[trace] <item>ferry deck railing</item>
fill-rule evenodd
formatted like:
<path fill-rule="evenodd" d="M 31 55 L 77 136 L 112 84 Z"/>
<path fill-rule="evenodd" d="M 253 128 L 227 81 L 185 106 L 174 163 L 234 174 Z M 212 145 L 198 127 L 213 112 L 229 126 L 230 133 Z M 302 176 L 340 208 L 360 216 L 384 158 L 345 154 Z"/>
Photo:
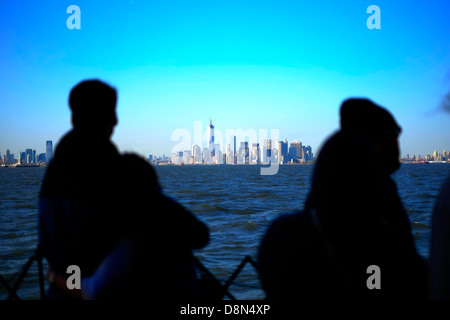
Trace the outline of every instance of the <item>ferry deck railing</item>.
<path fill-rule="evenodd" d="M 215 294 L 209 299 L 222 300 L 225 296 L 232 300 L 237 300 L 229 291 L 229 288 L 233 282 L 248 262 L 255 268 L 256 272 L 258 269 L 257 263 L 248 255 L 244 257 L 244 258 L 228 280 L 223 284 L 208 270 L 198 258 L 194 256 L 194 262 L 200 273 L 200 281 L 207 284 L 209 290 Z M 39 287 L 40 297 L 41 300 L 45 300 L 45 287 L 44 282 L 43 259 L 39 245 L 34 253 L 21 268 L 18 273 L 19 274 L 12 287 L 5 278 L 0 273 L 0 284 L 7 290 L 8 296 L 5 300 L 21 300 L 17 293 L 17 291 L 25 278 L 30 268 L 33 264 L 33 262 L 37 262 L 38 268 Z"/>

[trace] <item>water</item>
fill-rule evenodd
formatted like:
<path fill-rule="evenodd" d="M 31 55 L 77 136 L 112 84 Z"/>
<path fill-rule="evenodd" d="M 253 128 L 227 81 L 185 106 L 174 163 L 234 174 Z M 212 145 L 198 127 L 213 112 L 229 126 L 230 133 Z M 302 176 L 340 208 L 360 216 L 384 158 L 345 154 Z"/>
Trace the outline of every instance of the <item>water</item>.
<path fill-rule="evenodd" d="M 256 258 L 257 248 L 264 233 L 271 221 L 281 214 L 302 208 L 310 187 L 310 182 L 313 166 L 309 165 L 280 166 L 279 172 L 272 176 L 260 176 L 258 166 L 244 165 L 236 166 L 160 166 L 156 168 L 164 192 L 177 200 L 189 209 L 201 220 L 209 226 L 211 234 L 211 242 L 206 248 L 193 252 L 219 280 L 226 281 L 246 255 Z M 34 252 L 37 242 L 37 224 L 38 220 L 37 207 L 41 181 L 46 168 L 0 168 L 0 272 L 12 286 L 16 274 Z M 431 213 L 438 193 L 444 178 L 450 174 L 450 164 L 405 164 L 392 176 L 397 183 L 400 196 L 409 215 L 418 250 L 421 255 L 428 259 L 431 225 Z M 256 271 L 248 263 L 230 288 L 230 292 L 238 299 L 263 299 L 264 294 L 260 287 Z M 22 299 L 39 299 L 37 268 L 35 262 L 17 293 Z M 0 284 L 0 299 L 5 299 L 7 295 L 6 291 Z"/>

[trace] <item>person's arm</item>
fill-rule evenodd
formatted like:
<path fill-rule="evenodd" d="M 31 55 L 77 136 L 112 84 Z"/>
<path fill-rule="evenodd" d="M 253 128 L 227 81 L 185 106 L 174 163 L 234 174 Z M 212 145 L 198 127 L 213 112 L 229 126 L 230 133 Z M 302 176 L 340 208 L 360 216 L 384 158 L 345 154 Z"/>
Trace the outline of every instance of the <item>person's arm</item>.
<path fill-rule="evenodd" d="M 62 275 L 56 273 L 50 268 L 47 274 L 47 280 L 74 297 L 80 299 L 94 300 L 105 299 L 114 292 L 118 290 L 127 278 L 130 273 L 136 254 L 136 247 L 135 239 L 131 237 L 125 237 L 118 244 L 109 255 L 105 257 L 94 273 L 88 277 L 82 277 L 81 282 L 81 290 L 73 289 L 69 289 L 66 283 L 67 279 Z"/>
<path fill-rule="evenodd" d="M 131 271 L 132 266 L 134 262 L 136 253 L 136 243 L 134 243 L 135 239 L 130 237 L 126 237 L 121 241 L 119 243 L 114 249 L 101 263 L 94 273 L 89 277 L 82 278 L 81 289 L 85 298 L 89 300 L 105 299 L 112 293 L 118 290 L 126 280 Z"/>
<path fill-rule="evenodd" d="M 170 214 L 171 220 L 173 221 L 172 226 L 174 228 L 173 233 L 179 237 L 189 248 L 198 249 L 205 247 L 208 243 L 210 239 L 209 233 L 209 229 L 206 224 L 205 224 L 198 219 L 189 211 L 183 206 L 171 198 L 161 193 L 160 201 L 161 205 L 160 208 L 165 208 Z"/>
<path fill-rule="evenodd" d="M 56 273 L 50 266 L 47 272 L 46 277 L 48 282 L 51 284 L 55 285 L 61 289 L 68 294 L 77 299 L 84 299 L 83 292 L 79 289 L 69 289 L 66 284 L 67 280 L 63 275 Z"/>

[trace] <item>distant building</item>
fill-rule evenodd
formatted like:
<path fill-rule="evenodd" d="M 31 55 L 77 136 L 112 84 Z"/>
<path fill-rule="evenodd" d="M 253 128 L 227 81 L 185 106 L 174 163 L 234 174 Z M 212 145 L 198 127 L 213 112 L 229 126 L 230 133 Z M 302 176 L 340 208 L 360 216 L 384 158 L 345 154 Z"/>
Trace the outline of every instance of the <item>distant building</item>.
<path fill-rule="evenodd" d="M 53 150 L 52 141 L 46 141 L 46 161 L 49 162 L 50 162 L 53 157 Z"/>
<path fill-rule="evenodd" d="M 7 148 L 5 156 L 6 158 L 6 162 L 4 163 L 10 163 L 14 162 L 14 155 L 12 155 L 10 154 L 10 150 L 8 149 Z"/>
<path fill-rule="evenodd" d="M 26 163 L 26 154 L 25 152 L 21 152 L 20 150 L 19 155 L 18 164 L 21 165 Z"/>
<path fill-rule="evenodd" d="M 220 149 L 220 144 L 214 144 L 214 151 L 213 162 L 217 164 L 222 164 L 223 162 L 223 157 L 222 153 Z"/>
<path fill-rule="evenodd" d="M 235 164 L 235 160 L 234 162 L 235 157 L 234 154 L 231 149 L 230 145 L 229 143 L 227 147 L 226 158 L 226 164 Z"/>
<path fill-rule="evenodd" d="M 201 149 L 198 145 L 194 144 L 192 147 L 192 153 L 194 164 L 201 164 L 202 162 L 202 154 Z"/>
<path fill-rule="evenodd" d="M 216 164 L 223 164 L 223 154 L 219 148 L 218 147 L 215 151 L 214 162 Z"/>
<path fill-rule="evenodd" d="M 236 140 L 236 136 L 234 136 L 234 149 L 233 153 L 234 157 L 234 164 L 237 164 L 237 150 L 236 152 L 237 145 Z"/>
<path fill-rule="evenodd" d="M 214 127 L 212 123 L 212 119 L 210 117 L 210 123 L 208 126 L 208 144 L 211 155 L 212 158 L 215 154 L 214 133 Z"/>
<path fill-rule="evenodd" d="M 203 163 L 206 164 L 211 164 L 212 162 L 211 153 L 209 149 L 208 148 L 204 148 L 203 153 Z"/>
<path fill-rule="evenodd" d="M 172 158 L 172 163 L 176 165 L 183 163 L 183 152 L 181 151 L 179 152 L 177 152 L 173 153 Z"/>
<path fill-rule="evenodd" d="M 185 150 L 183 153 L 182 160 L 183 158 L 183 163 L 186 164 L 190 164 L 191 162 L 191 151 L 189 150 Z"/>
<path fill-rule="evenodd" d="M 288 150 L 287 160 L 289 161 L 294 160 L 296 159 L 297 149 L 298 148 L 294 146 L 290 146 Z"/>
<path fill-rule="evenodd" d="M 36 161 L 41 162 L 46 162 L 46 154 L 44 153 L 42 153 L 38 155 L 38 160 Z"/>
<path fill-rule="evenodd" d="M 242 141 L 238 152 L 238 163 L 245 164 L 249 164 L 249 151 L 248 142 L 244 141 L 243 143 Z"/>
<path fill-rule="evenodd" d="M 25 156 L 23 160 L 24 160 L 26 164 L 27 162 L 27 164 L 32 162 L 32 149 L 26 149 L 25 152 Z"/>
<path fill-rule="evenodd" d="M 302 143 L 299 141 L 295 140 L 290 143 L 289 152 L 289 154 L 291 159 L 298 158 L 302 158 Z M 295 148 L 295 154 L 293 151 L 294 149 L 292 148 Z"/>
<path fill-rule="evenodd" d="M 288 143 L 286 138 L 285 141 L 279 141 L 278 145 L 279 155 L 280 157 L 283 156 L 287 155 L 288 151 Z"/>
<path fill-rule="evenodd" d="M 313 151 L 312 153 L 312 149 L 309 145 L 305 147 L 304 150 L 305 151 L 304 156 L 305 161 L 312 161 L 314 160 Z"/>
<path fill-rule="evenodd" d="M 253 143 L 251 149 L 249 162 L 251 163 L 258 164 L 261 162 L 260 157 L 260 148 L 259 143 Z"/>

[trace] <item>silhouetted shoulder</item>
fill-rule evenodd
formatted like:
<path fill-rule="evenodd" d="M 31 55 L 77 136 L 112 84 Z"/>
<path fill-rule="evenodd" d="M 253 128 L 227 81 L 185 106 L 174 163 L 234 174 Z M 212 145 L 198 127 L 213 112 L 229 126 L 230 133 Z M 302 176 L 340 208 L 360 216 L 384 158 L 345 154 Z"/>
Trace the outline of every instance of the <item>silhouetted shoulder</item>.
<path fill-rule="evenodd" d="M 122 162 L 125 170 L 129 172 L 129 179 L 132 179 L 131 183 L 136 183 L 140 186 L 148 190 L 148 188 L 155 189 L 152 191 L 160 191 L 158 181 L 157 175 L 152 165 L 142 157 L 136 154 L 132 153 L 127 153 L 122 156 Z"/>

